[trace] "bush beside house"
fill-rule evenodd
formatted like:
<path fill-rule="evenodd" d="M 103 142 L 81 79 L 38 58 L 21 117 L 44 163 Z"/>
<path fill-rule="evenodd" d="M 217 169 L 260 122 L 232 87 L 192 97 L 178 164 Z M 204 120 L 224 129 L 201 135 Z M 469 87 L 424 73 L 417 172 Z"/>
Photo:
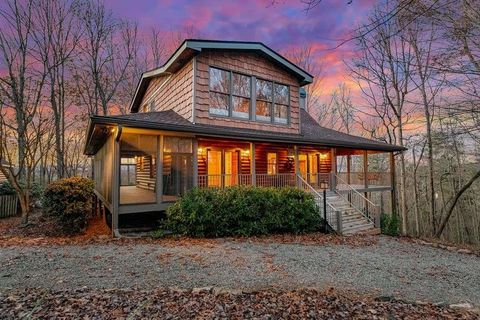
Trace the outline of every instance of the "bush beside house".
<path fill-rule="evenodd" d="M 73 177 L 55 181 L 48 185 L 43 194 L 43 205 L 45 214 L 58 220 L 60 227 L 65 234 L 74 234 L 82 231 L 86 228 L 88 220 L 91 214 L 93 192 L 94 186 L 94 182 L 90 179 L 79 177 Z"/>
<path fill-rule="evenodd" d="M 168 208 L 166 220 L 164 227 L 177 234 L 198 237 L 247 236 L 281 233 L 301 233 L 314 231 L 319 229 L 321 224 L 321 218 L 312 195 L 302 190 L 291 188 L 278 189 L 247 186 L 237 186 L 223 189 L 194 189 L 185 194 L 182 199 Z"/>
<path fill-rule="evenodd" d="M 0 196 L 7 195 L 13 195 L 16 193 L 14 188 L 13 187 L 9 182 L 9 181 L 6 180 L 0 183 Z"/>
<path fill-rule="evenodd" d="M 384 234 L 392 236 L 398 236 L 399 234 L 400 221 L 398 215 L 393 214 L 389 215 L 383 213 L 380 220 L 381 226 L 381 230 L 382 234 Z"/>

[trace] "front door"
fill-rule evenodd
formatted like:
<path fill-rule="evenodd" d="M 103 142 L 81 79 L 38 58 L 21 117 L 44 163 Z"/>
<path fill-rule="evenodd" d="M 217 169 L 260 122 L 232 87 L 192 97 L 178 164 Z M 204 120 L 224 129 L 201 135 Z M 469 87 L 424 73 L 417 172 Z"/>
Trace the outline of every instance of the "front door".
<path fill-rule="evenodd" d="M 229 186 L 238 184 L 238 177 L 240 165 L 240 156 L 239 151 L 223 150 L 207 150 L 207 164 L 208 182 L 208 186 L 214 187 Z"/>
<path fill-rule="evenodd" d="M 317 185 L 318 183 L 318 177 L 319 169 L 318 165 L 319 161 L 319 157 L 318 154 L 309 154 L 308 157 L 309 162 L 308 164 L 309 180 L 308 182 L 313 185 Z"/>
<path fill-rule="evenodd" d="M 239 152 L 237 151 L 225 151 L 224 154 L 224 170 L 225 174 L 224 179 L 224 185 L 226 186 L 230 186 L 238 184 L 239 164 Z"/>

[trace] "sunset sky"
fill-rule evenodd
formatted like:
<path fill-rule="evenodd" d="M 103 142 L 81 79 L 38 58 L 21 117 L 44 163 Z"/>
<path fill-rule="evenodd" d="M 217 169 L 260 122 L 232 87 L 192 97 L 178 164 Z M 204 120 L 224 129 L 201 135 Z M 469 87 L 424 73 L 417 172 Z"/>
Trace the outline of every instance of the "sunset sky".
<path fill-rule="evenodd" d="M 342 60 L 350 57 L 352 53 L 352 42 L 344 45 L 337 49 L 333 49 L 343 39 L 349 38 L 349 34 L 355 26 L 364 21 L 369 10 L 376 1 L 372 0 L 354 0 L 351 5 L 345 0 L 324 0 L 316 7 L 306 11 L 306 5 L 300 0 L 289 0 L 281 1 L 267 0 L 255 1 L 251 0 L 231 1 L 206 0 L 202 1 L 170 0 L 107 0 L 107 5 L 118 16 L 138 21 L 140 29 L 144 32 L 153 26 L 166 32 L 179 30 L 192 29 L 203 38 L 225 40 L 237 40 L 260 41 L 280 52 L 284 52 L 292 47 L 311 44 L 315 51 L 315 55 L 318 62 L 323 62 L 323 94 L 327 96 L 330 90 L 340 82 L 347 80 Z"/>

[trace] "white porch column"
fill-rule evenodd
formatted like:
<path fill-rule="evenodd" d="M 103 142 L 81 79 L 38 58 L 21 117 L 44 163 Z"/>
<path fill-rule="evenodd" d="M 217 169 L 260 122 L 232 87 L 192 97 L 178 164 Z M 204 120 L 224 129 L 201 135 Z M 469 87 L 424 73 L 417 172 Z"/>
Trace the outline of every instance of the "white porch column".
<path fill-rule="evenodd" d="M 331 148 L 331 173 L 330 186 L 330 190 L 336 190 L 337 184 L 336 178 L 337 168 L 336 149 L 337 148 Z"/>
<path fill-rule="evenodd" d="M 193 146 L 192 144 L 193 150 L 193 187 L 197 187 L 198 185 L 198 142 L 196 138 L 194 139 L 193 140 Z"/>
<path fill-rule="evenodd" d="M 296 145 L 294 145 L 294 160 L 295 174 L 295 178 L 297 182 L 297 187 L 301 187 L 301 183 L 299 178 L 297 177 L 300 175 L 299 160 L 299 153 L 298 146 Z"/>
<path fill-rule="evenodd" d="M 347 182 L 350 186 L 351 182 L 351 155 L 349 155 L 351 154 L 347 155 Z"/>
<path fill-rule="evenodd" d="M 120 190 L 120 143 L 121 127 L 116 127 L 116 136 L 113 140 L 113 164 L 112 185 L 111 189 L 112 195 L 112 213 L 111 211 L 112 219 L 112 234 L 115 238 L 120 236 L 118 229 L 119 229 L 119 212 Z"/>
<path fill-rule="evenodd" d="M 255 149 L 255 145 L 254 143 L 250 143 L 250 166 L 251 180 L 251 184 L 254 186 L 256 186 L 256 166 Z"/>
<path fill-rule="evenodd" d="M 391 205 L 392 215 L 396 215 L 397 214 L 397 210 L 396 203 L 397 203 L 396 198 L 396 180 L 395 167 L 396 169 L 395 161 L 395 157 L 393 152 L 390 152 L 390 164 L 391 184 Z"/>
<path fill-rule="evenodd" d="M 163 199 L 163 145 L 163 135 L 162 135 L 158 137 L 157 142 L 157 159 L 156 168 L 157 172 L 156 179 L 156 201 L 157 203 L 161 203 Z"/>

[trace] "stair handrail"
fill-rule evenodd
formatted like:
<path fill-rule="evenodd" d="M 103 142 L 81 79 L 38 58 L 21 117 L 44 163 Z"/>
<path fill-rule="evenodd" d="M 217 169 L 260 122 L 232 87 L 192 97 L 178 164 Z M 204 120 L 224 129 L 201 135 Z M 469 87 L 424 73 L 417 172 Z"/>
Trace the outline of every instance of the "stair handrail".
<path fill-rule="evenodd" d="M 315 189 L 299 174 L 297 174 L 297 178 L 306 186 L 310 189 L 310 191 L 323 201 L 323 195 L 322 195 Z M 327 201 L 326 202 L 327 206 L 329 207 L 334 211 L 340 211 L 332 205 L 332 204 Z"/>
<path fill-rule="evenodd" d="M 336 179 L 340 181 L 351 191 L 352 191 L 358 195 L 366 201 L 366 202 L 375 207 L 379 207 L 378 205 L 374 203 L 363 195 L 356 189 L 354 188 L 337 175 L 335 175 Z M 340 195 L 340 192 L 337 193 Z"/>
<path fill-rule="evenodd" d="M 339 180 L 341 182 L 347 187 L 348 191 L 352 192 L 356 195 L 360 197 L 363 201 L 367 203 L 367 207 L 369 205 L 373 207 L 378 210 L 381 207 L 374 203 L 349 184 L 342 179 L 337 175 L 335 175 L 335 178 Z M 369 215 L 371 210 L 367 210 L 367 208 L 363 210 L 354 205 L 354 203 L 347 198 L 340 192 L 337 189 L 336 194 L 337 194 L 342 198 L 348 202 L 354 209 L 371 222 L 375 223 L 373 218 Z"/>

